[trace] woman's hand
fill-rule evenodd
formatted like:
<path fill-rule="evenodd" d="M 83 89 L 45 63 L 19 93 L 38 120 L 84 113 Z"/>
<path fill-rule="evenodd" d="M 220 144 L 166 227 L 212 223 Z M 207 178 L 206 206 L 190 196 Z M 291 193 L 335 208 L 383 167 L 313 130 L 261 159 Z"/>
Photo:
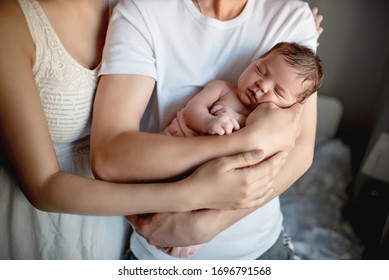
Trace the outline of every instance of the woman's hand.
<path fill-rule="evenodd" d="M 323 16 L 318 14 L 318 8 L 316 7 L 312 7 L 314 8 L 311 8 L 312 13 L 314 17 L 316 27 L 318 34 L 318 40 L 324 29 L 321 27 L 321 23 L 323 19 Z M 319 42 L 317 42 L 317 46 L 319 46 Z"/>
<path fill-rule="evenodd" d="M 284 163 L 287 153 L 279 153 L 261 165 L 261 162 L 264 158 L 263 151 L 252 151 L 233 156 L 220 158 L 209 162 L 203 165 L 187 178 L 183 182 L 185 187 L 190 187 L 191 203 L 201 206 L 194 209 L 210 208 L 215 209 L 229 209 L 231 210 L 256 207 L 263 204 L 272 191 L 271 184 L 274 177 L 278 172 Z"/>

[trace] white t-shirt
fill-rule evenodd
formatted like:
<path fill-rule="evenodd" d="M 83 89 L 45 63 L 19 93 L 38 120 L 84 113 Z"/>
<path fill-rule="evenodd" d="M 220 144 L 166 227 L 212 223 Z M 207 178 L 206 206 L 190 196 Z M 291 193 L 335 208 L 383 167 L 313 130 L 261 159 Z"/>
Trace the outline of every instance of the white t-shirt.
<path fill-rule="evenodd" d="M 297 42 L 316 49 L 317 34 L 313 17 L 307 3 L 296 0 L 248 0 L 243 12 L 237 17 L 228 21 L 221 21 L 205 16 L 198 11 L 191 0 L 122 0 L 116 7 L 110 25 L 100 74 L 133 74 L 149 76 L 157 81 L 151 100 L 142 120 L 142 130 L 157 133 L 169 124 L 179 109 L 207 83 L 218 78 L 236 82 L 240 74 L 250 63 L 277 43 L 282 41 Z M 272 246 L 280 233 L 282 225 L 282 215 L 277 197 L 265 206 L 247 216 L 217 236 L 210 242 L 203 245 L 191 259 L 256 259 Z M 170 257 L 151 246 L 141 237 L 135 233 L 131 239 L 131 249 L 139 259 L 171 259 Z"/>

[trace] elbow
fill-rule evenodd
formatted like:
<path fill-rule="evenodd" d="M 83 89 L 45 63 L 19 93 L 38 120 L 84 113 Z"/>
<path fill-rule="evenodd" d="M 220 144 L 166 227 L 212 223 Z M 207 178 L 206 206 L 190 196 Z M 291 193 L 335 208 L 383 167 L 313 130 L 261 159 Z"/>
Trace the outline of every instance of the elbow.
<path fill-rule="evenodd" d="M 45 199 L 34 197 L 27 197 L 27 198 L 32 206 L 37 209 L 44 212 L 58 212 L 56 211 L 55 211 Z"/>
<path fill-rule="evenodd" d="M 296 153 L 301 155 L 300 156 L 300 161 L 299 159 L 301 170 L 301 175 L 302 175 L 308 171 L 308 170 L 312 165 L 314 159 L 315 143 L 315 138 L 313 137 L 308 137 L 310 138 L 304 137 L 300 143 L 299 141 L 298 147 Z"/>
<path fill-rule="evenodd" d="M 122 182 L 127 181 L 119 176 L 117 165 L 115 159 L 109 152 L 99 148 L 99 152 L 96 150 L 91 149 L 90 161 L 91 171 L 95 179 L 110 182 Z"/>
<path fill-rule="evenodd" d="M 48 212 L 54 212 L 55 210 L 53 207 L 48 194 L 44 193 L 44 186 L 40 185 L 38 186 L 34 186 L 30 184 L 22 184 L 24 185 L 22 189 L 24 194 L 26 198 L 33 207 L 41 211 Z"/>
<path fill-rule="evenodd" d="M 92 130 L 90 146 L 90 165 L 91 171 L 95 179 L 106 181 L 110 181 L 112 176 L 109 171 L 109 167 L 110 167 L 108 151 L 110 151 L 105 147 L 110 147 L 111 143 L 107 142 L 107 140 L 103 141 L 98 141 L 98 137 L 93 135 L 93 128 Z"/>
<path fill-rule="evenodd" d="M 95 179 L 110 182 L 114 182 L 118 181 L 118 168 L 114 168 L 117 167 L 117 160 L 115 160 L 115 153 L 111 147 L 115 146 L 115 143 L 112 141 L 107 141 L 106 139 L 103 141 L 97 141 L 96 138 L 91 137 L 90 154 L 90 165 L 91 171 Z"/>
<path fill-rule="evenodd" d="M 113 177 L 113 175 L 110 171 L 110 166 L 109 161 L 106 156 L 102 155 L 102 153 L 98 153 L 94 152 L 91 151 L 91 170 L 95 178 L 101 180 L 108 181 L 112 181 Z"/>
<path fill-rule="evenodd" d="M 35 208 L 41 211 L 48 212 L 49 212 L 49 210 L 46 203 L 44 201 L 38 194 L 29 193 L 25 193 L 25 195 L 30 204 Z"/>
<path fill-rule="evenodd" d="M 101 179 L 103 174 L 102 173 L 103 167 L 102 167 L 103 165 L 99 156 L 92 152 L 92 150 L 91 149 L 90 161 L 91 169 L 93 176 L 97 179 Z"/>

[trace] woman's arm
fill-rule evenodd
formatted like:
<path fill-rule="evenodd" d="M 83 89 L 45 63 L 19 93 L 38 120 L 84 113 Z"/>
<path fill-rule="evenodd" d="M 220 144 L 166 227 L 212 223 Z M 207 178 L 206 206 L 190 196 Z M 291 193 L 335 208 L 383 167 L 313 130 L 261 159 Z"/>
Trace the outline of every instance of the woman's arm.
<path fill-rule="evenodd" d="M 235 209 L 241 207 L 251 207 L 259 203 L 258 198 L 262 197 L 265 191 L 255 185 L 256 175 L 249 170 L 245 171 L 240 168 L 257 163 L 261 158 L 261 154 L 253 153 L 218 160 L 206 165 L 184 180 L 175 183 L 157 184 L 117 184 L 92 179 L 63 172 L 59 167 L 50 137 L 39 98 L 30 69 L 31 65 L 24 60 L 11 55 L 7 58 L 1 55 L 0 56 L 7 68 L 0 66 L 0 102 L 1 136 L 27 199 L 37 208 L 46 211 L 98 215 L 124 215 L 151 212 L 185 211 L 207 207 L 216 208 Z M 235 185 L 243 185 L 239 190 Z M 171 204 L 172 199 L 177 202 Z M 17 67 L 12 66 L 14 61 Z M 248 180 L 248 176 L 253 178 Z"/>

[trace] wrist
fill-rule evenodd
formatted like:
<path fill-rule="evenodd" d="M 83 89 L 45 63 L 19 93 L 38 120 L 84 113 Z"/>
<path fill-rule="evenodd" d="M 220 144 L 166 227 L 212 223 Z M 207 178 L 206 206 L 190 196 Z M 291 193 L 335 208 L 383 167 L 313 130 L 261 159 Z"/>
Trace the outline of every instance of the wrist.
<path fill-rule="evenodd" d="M 202 235 L 199 235 L 198 240 L 204 242 L 209 242 L 213 239 L 219 234 L 231 226 L 242 218 L 242 214 L 238 215 L 242 210 L 216 210 L 210 209 L 212 210 L 205 210 L 197 211 L 198 216 L 196 220 L 197 231 L 202 233 Z M 202 231 L 201 229 L 207 229 L 206 231 Z"/>
<path fill-rule="evenodd" d="M 204 208 L 205 201 L 202 196 L 202 192 L 200 186 L 197 186 L 195 181 L 191 179 L 191 176 L 190 176 L 174 183 L 174 189 L 177 205 L 178 210 L 175 212 L 184 212 L 191 211 Z"/>
<path fill-rule="evenodd" d="M 233 142 L 233 145 L 240 149 L 239 152 L 245 152 L 255 150 L 263 150 L 265 153 L 265 155 L 269 154 L 267 152 L 269 146 L 268 142 L 269 138 L 266 134 L 267 133 L 260 133 L 259 129 L 255 130 L 250 128 L 252 127 L 244 127 L 239 130 L 231 134 L 231 136 L 235 137 L 232 142 Z"/>

